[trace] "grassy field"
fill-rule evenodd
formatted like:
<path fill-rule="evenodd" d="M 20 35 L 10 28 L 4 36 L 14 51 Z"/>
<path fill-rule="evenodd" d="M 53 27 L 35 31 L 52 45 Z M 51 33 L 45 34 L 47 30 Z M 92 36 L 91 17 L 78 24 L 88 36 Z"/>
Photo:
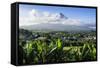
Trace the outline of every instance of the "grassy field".
<path fill-rule="evenodd" d="M 34 64 L 51 63 L 67 62 L 74 61 L 89 61 L 96 60 L 96 35 L 95 31 L 87 32 L 65 32 L 61 31 L 51 32 L 37 32 L 31 31 L 20 29 L 19 36 L 19 48 L 18 52 L 19 54 L 18 61 L 19 59 L 19 64 Z"/>

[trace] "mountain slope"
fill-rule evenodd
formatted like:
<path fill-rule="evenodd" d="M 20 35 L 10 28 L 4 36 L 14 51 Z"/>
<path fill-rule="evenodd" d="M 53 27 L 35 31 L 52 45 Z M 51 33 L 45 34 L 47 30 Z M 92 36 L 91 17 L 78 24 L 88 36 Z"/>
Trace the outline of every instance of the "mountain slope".
<path fill-rule="evenodd" d="M 27 26 L 22 26 L 21 28 L 29 30 L 39 30 L 44 31 L 42 30 L 55 31 L 87 31 L 92 30 L 90 28 L 82 26 L 79 26 L 69 25 L 55 24 L 39 24 L 35 25 Z"/>

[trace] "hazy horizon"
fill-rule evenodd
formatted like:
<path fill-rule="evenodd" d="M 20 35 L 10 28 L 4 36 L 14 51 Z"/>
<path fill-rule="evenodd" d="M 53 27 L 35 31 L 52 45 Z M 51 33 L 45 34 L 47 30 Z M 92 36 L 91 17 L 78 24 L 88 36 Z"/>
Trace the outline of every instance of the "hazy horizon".
<path fill-rule="evenodd" d="M 41 24 L 45 24 L 43 25 L 48 24 L 55 24 L 60 25 L 58 24 L 64 25 L 68 26 L 67 25 L 79 26 L 83 26 L 88 25 L 92 28 L 95 28 L 96 27 L 95 23 L 96 25 L 96 18 L 95 20 L 96 16 L 96 9 L 94 8 L 87 8 L 71 7 L 61 7 L 49 6 L 45 6 L 39 5 L 41 6 L 37 5 L 24 5 L 20 4 L 19 7 L 19 27 L 24 26 L 36 25 Z M 90 26 L 91 25 L 93 26 Z"/>

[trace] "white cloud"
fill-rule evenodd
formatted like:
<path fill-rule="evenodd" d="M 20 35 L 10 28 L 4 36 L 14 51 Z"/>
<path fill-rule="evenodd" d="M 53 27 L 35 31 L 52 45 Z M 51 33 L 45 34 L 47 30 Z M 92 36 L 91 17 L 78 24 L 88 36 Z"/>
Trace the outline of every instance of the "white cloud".
<path fill-rule="evenodd" d="M 33 9 L 30 11 L 29 12 L 27 17 L 21 17 L 20 15 L 19 22 L 19 26 L 24 26 L 38 24 L 45 23 L 54 24 L 58 24 L 71 25 L 79 25 L 77 26 L 81 25 L 81 22 L 78 20 L 69 18 L 67 19 L 63 14 L 64 18 L 63 16 L 62 18 L 60 13 L 52 13 L 45 11 L 41 12 L 37 10 Z"/>
<path fill-rule="evenodd" d="M 96 29 L 95 25 L 94 27 L 90 27 L 88 28 L 95 29 Z"/>

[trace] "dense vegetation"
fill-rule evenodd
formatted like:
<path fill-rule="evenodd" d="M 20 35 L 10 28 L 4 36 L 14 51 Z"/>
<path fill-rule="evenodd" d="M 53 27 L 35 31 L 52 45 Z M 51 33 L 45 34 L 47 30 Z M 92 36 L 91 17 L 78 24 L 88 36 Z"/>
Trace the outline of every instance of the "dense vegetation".
<path fill-rule="evenodd" d="M 18 51 L 19 55 L 18 60 L 19 58 L 19 64 L 33 64 L 50 63 L 66 62 L 75 61 L 87 61 L 96 60 L 96 33 L 95 31 L 85 32 L 67 32 L 61 31 L 45 32 L 38 32 L 30 31 L 22 29 L 20 29 L 19 32 L 19 49 Z"/>

